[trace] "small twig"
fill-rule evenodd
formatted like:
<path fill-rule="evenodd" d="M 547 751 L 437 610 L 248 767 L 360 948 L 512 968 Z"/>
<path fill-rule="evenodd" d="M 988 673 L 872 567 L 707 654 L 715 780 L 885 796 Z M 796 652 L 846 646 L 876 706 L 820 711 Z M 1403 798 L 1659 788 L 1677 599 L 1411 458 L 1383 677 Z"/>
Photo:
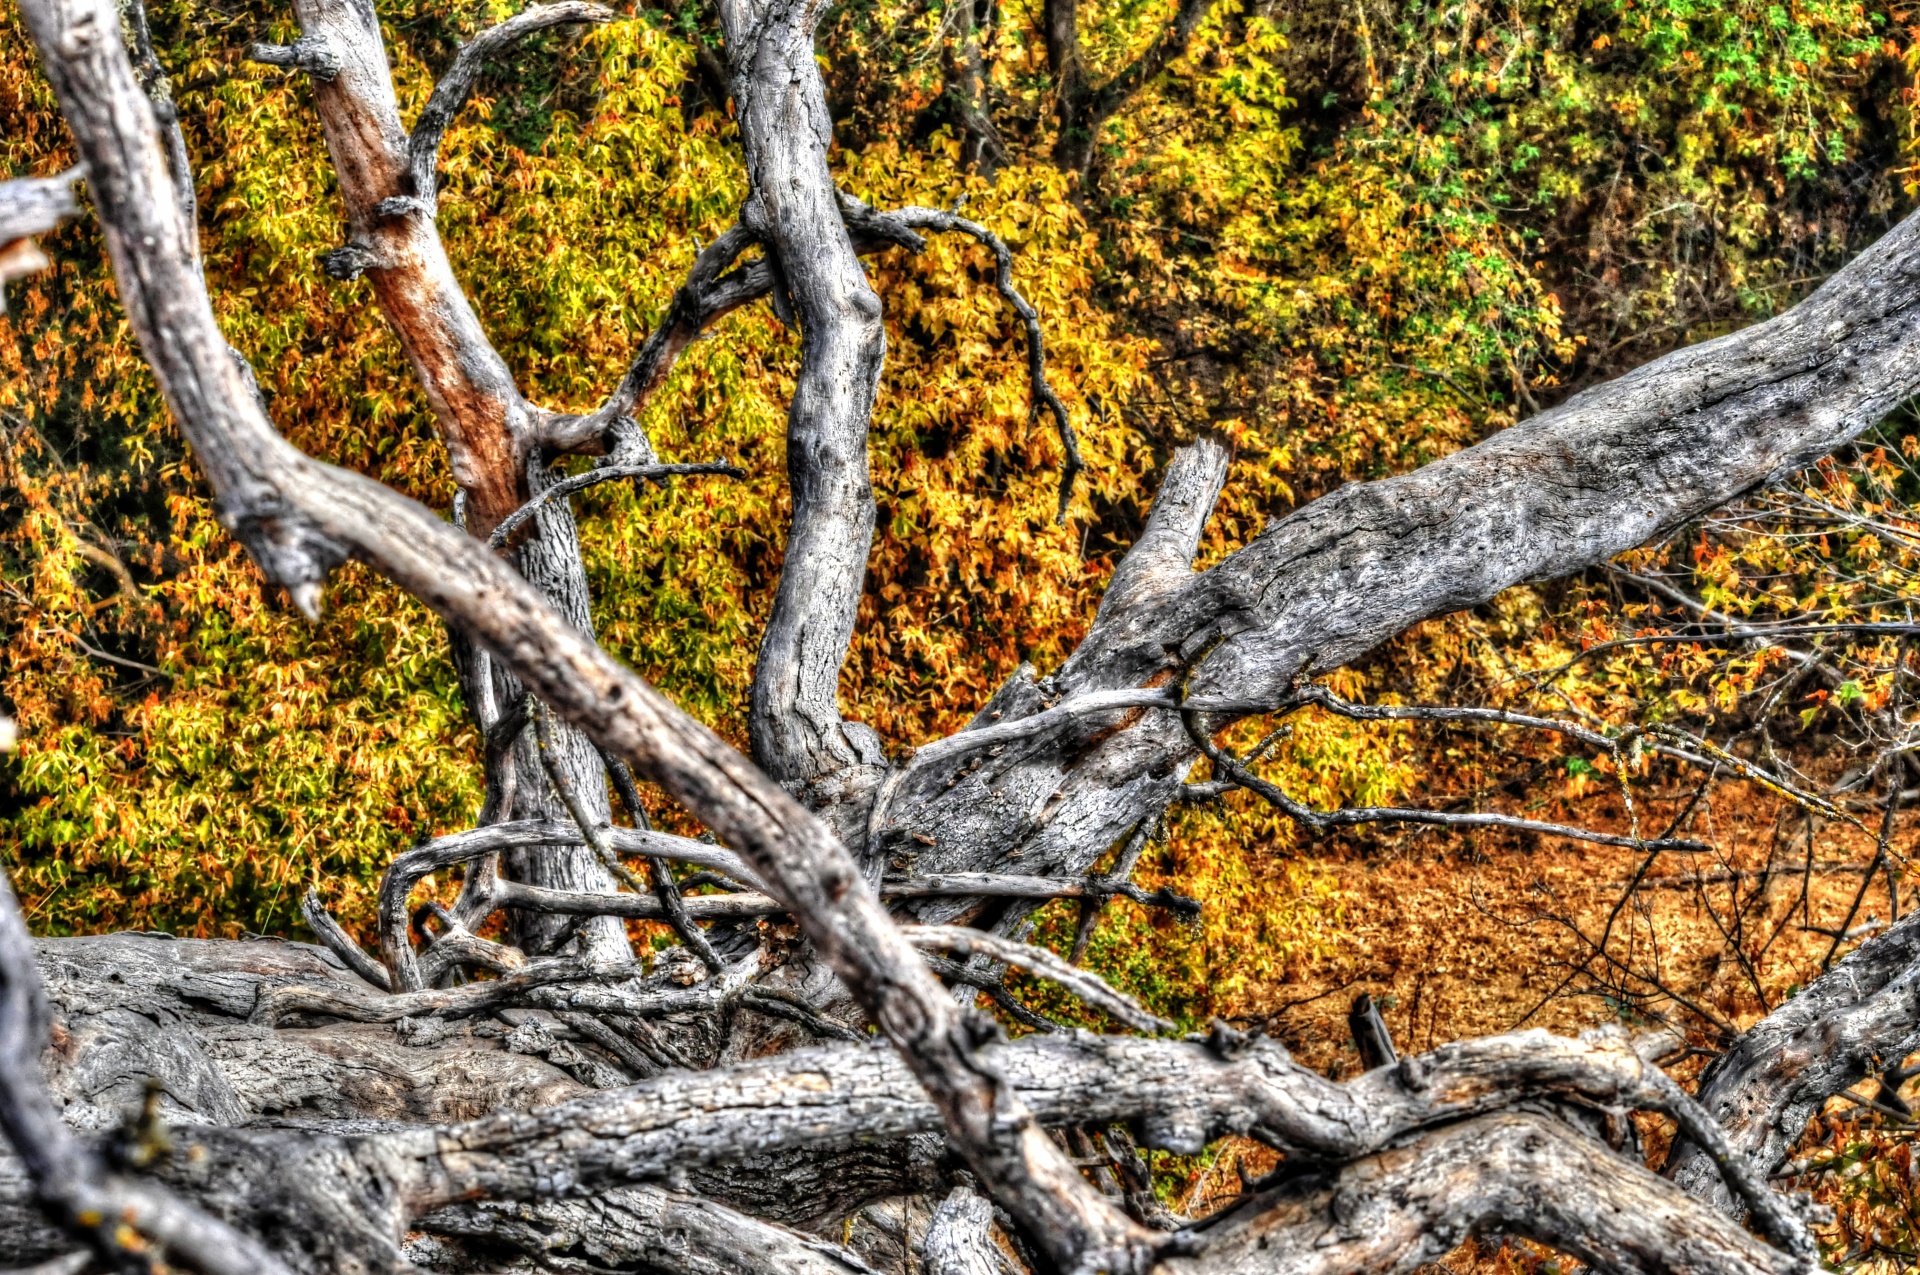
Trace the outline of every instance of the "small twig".
<path fill-rule="evenodd" d="M 1484 812 L 1457 813 L 1390 807 L 1343 808 L 1330 811 L 1317 810 L 1295 800 L 1273 784 L 1253 774 L 1213 742 L 1197 713 L 1182 711 L 1182 718 L 1192 739 L 1213 764 L 1241 786 L 1257 794 L 1296 821 L 1316 830 L 1380 822 L 1410 823 L 1462 828 L 1495 827 L 1555 836 L 1597 844 L 1647 850 L 1702 852 L 1711 848 L 1705 843 L 1689 839 L 1645 840 L 1496 813 Z"/>
<path fill-rule="evenodd" d="M 1175 1024 L 1150 1013 L 1135 1001 L 1089 972 L 1075 967 L 1048 950 L 964 927 L 931 925 L 900 927 L 908 942 L 920 949 L 946 949 L 966 955 L 980 955 L 1025 969 L 1038 976 L 1054 981 L 1081 999 L 1136 1030 L 1159 1032 L 1176 1030 Z"/>
<path fill-rule="evenodd" d="M 460 48 L 454 60 L 435 85 L 426 107 L 421 111 L 408 142 L 408 162 L 415 193 L 432 213 L 436 192 L 435 170 L 442 136 L 471 93 L 487 60 L 529 35 L 557 25 L 608 23 L 618 17 L 612 10 L 580 0 L 563 0 L 555 4 L 533 7 L 481 33 Z"/>
<path fill-rule="evenodd" d="M 530 499 L 511 513 L 497 525 L 488 537 L 488 547 L 498 550 L 506 545 L 510 536 L 551 501 L 571 495 L 603 482 L 627 479 L 660 483 L 669 477 L 713 474 L 736 478 L 744 477 L 745 471 L 725 461 L 695 463 L 634 465 L 601 465 L 555 483 Z"/>

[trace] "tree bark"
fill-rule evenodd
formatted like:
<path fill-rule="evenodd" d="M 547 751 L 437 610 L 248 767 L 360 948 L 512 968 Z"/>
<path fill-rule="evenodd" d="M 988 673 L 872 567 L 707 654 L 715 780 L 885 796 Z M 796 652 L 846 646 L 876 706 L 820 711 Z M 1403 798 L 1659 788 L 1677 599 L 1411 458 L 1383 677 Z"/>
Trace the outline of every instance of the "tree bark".
<path fill-rule="evenodd" d="M 423 600 L 526 689 L 705 822 L 781 907 L 898 1053 L 845 1044 L 705 1072 L 673 1071 L 603 1095 L 540 1089 L 537 1068 L 489 1060 L 489 1083 L 542 1098 L 538 1113 L 419 1112 L 461 1085 L 414 1085 L 401 1104 L 414 1127 L 234 1128 L 263 1115 L 243 1093 L 285 1094 L 312 1055 L 342 1062 L 313 1096 L 344 1090 L 354 1065 L 431 1038 L 442 1048 L 480 1011 L 506 1015 L 522 1048 L 601 1040 L 602 1020 L 723 1014 L 758 954 L 694 986 L 603 962 L 548 958 L 457 989 L 371 988 L 313 956 L 245 954 L 260 970 L 192 970 L 193 1031 L 152 1031 L 131 1002 L 74 1014 L 75 1059 L 137 1055 L 184 1110 L 213 1123 L 162 1170 L 172 1187 L 309 1270 L 397 1270 L 408 1215 L 449 1208 L 445 1226 L 477 1241 L 575 1225 L 577 1195 L 625 1212 L 628 1251 L 658 1261 L 664 1235 L 750 1231 L 684 1195 L 683 1183 L 789 1156 L 923 1174 L 912 1140 L 942 1133 L 1024 1236 L 1062 1269 L 1229 1271 L 1278 1260 L 1296 1270 L 1408 1270 L 1479 1226 L 1516 1229 L 1609 1270 L 1799 1271 L 1809 1259 L 1804 1229 L 1737 1151 L 1788 1134 L 1789 1118 L 1875 1049 L 1905 1043 L 1905 948 L 1889 945 L 1769 1032 L 1709 1085 L 1747 1143 L 1737 1146 L 1663 1075 L 1611 1039 L 1498 1038 L 1398 1061 L 1341 1087 L 1302 1071 L 1275 1048 L 1220 1030 L 1205 1044 L 1075 1036 L 1009 1045 L 952 1002 L 883 906 L 856 853 L 919 832 L 922 872 L 1072 877 L 1165 809 L 1195 753 L 1176 708 L 1226 717 L 1284 705 L 1302 677 L 1346 663 L 1417 620 L 1603 560 L 1851 439 L 1920 385 L 1920 221 L 1908 221 L 1788 316 L 1669 358 L 1413 475 L 1345 488 L 1281 521 L 1207 573 L 1191 560 L 1227 467 L 1226 447 L 1207 437 L 1182 452 L 1087 641 L 1053 677 L 1013 679 L 967 731 L 888 776 L 871 733 L 841 719 L 835 697 L 873 521 L 863 442 L 884 344 L 826 159 L 831 134 L 810 41 L 817 8 L 729 0 L 723 12 L 754 193 L 742 225 L 769 250 L 764 286 L 803 330 L 803 372 L 789 421 L 793 538 L 754 688 L 753 735 L 772 780 L 594 645 L 567 525 L 542 526 L 523 579 L 471 537 L 362 477 L 312 462 L 281 440 L 217 331 L 155 121 L 102 0 L 23 0 L 23 10 L 84 158 L 131 326 L 216 494 L 216 510 L 268 575 L 312 610 L 328 570 L 357 554 Z M 372 13 L 302 0 L 306 65 L 317 78 L 358 248 L 448 431 L 478 528 L 497 526 L 545 473 L 541 429 L 558 421 L 522 401 L 454 283 L 432 228 L 418 139 L 402 134 Z M 1263 1137 L 1302 1172 L 1207 1229 L 1175 1240 L 1131 1220 L 1081 1175 L 1044 1126 L 1132 1121 L 1149 1144 L 1192 1154 L 1224 1131 Z M 1780 1246 L 1767 1245 L 1551 1116 L 1511 1112 L 1518 1102 L 1671 1114 Z M 1806 1068 L 1788 1056 L 1842 1028 L 1849 1042 L 1834 1066 Z M 0 1099 L 32 1098 L 33 1077 L 16 1064 L 0 1077 Z M 580 811 L 579 841 L 597 841 L 605 793 Z M 978 904 L 934 895 L 916 906 L 928 917 Z M 847 1034 L 803 1004 L 778 1003 L 827 1034 Z M 405 913 L 405 881 L 383 903 L 383 931 Z M 792 790 L 826 809 L 843 838 L 792 798 Z"/>
<path fill-rule="evenodd" d="M 853 631 L 875 517 L 865 440 L 886 348 L 881 309 L 848 236 L 827 155 L 833 130 L 812 39 L 820 4 L 727 0 L 718 7 L 732 65 L 733 92 L 751 189 L 742 223 L 764 243 L 774 269 L 776 308 L 800 325 L 801 367 L 789 411 L 787 441 L 792 513 L 779 586 L 760 649 L 750 695 L 750 731 L 754 758 L 771 776 L 796 792 L 827 776 L 870 778 L 883 761 L 872 728 L 842 721 L 838 703 L 839 674 Z"/>
<path fill-rule="evenodd" d="M 1831 1097 L 1920 1051 L 1920 914 L 1915 912 L 1869 940 L 1747 1032 L 1708 1066 L 1698 1086 L 1699 1101 L 1727 1132 L 1735 1147 L 1761 1172 L 1771 1174 L 1781 1168 L 1810 1121 Z M 1681 1138 L 1668 1158 L 1665 1173 L 1692 1194 L 1737 1217 L 1744 1213 L 1744 1205 L 1724 1191 L 1709 1155 Z"/>
<path fill-rule="evenodd" d="M 1086 696 L 1185 681 L 1188 705 L 1211 711 L 1217 720 L 1288 703 L 1296 679 L 1346 665 L 1418 621 L 1482 603 L 1515 584 L 1569 575 L 1664 534 L 1738 495 L 1777 480 L 1861 434 L 1920 386 L 1920 220 L 1911 216 L 1788 314 L 1729 336 L 1677 352 L 1467 449 L 1401 477 L 1348 485 L 1269 525 L 1252 542 L 1206 572 L 1161 568 L 1149 602 L 1109 596 L 1086 639 L 1058 672 L 1042 681 L 1016 674 L 990 702 L 996 728 Z M 1056 727 L 979 755 L 945 750 L 892 783 L 881 835 L 938 842 L 918 855 L 917 870 L 1081 874 L 1130 829 L 1167 808 L 1196 755 L 1176 712 L 1117 708 L 1060 720 Z M 1174 500 L 1166 521 L 1191 525 L 1192 501 Z M 918 909 L 926 920 L 943 920 L 951 903 Z"/>
<path fill-rule="evenodd" d="M 544 413 L 523 398 L 453 272 L 436 228 L 435 161 L 439 136 L 469 90 L 478 60 L 464 52 L 437 90 L 414 137 L 402 127 L 377 16 L 370 4 L 347 0 L 299 0 L 296 6 L 306 58 L 323 60 L 333 71 L 313 77 L 314 96 L 347 215 L 353 273 L 364 272 L 415 371 L 446 445 L 454 477 L 464 495 L 467 530 L 480 539 L 551 480 L 540 450 Z M 569 622 L 591 636 L 590 597 L 574 521 L 564 501 L 543 506 L 516 554 L 522 572 Z M 583 846 L 534 847 L 511 856 L 507 865 L 515 878 L 549 889 L 611 893 L 614 881 L 595 855 Z M 532 952 L 548 951 L 563 935 L 577 935 L 583 949 L 606 960 L 627 953 L 625 933 L 613 918 L 590 918 L 570 924 L 565 917 L 515 912 L 512 927 L 514 940 Z M 591 741 L 570 725 L 560 727 L 557 763 L 571 779 L 590 818 L 612 822 L 605 772 Z M 514 818 L 565 820 L 567 813 L 544 779 L 530 738 L 519 742 Z M 549 7 L 573 21 L 604 21 L 612 14 L 577 2 Z M 520 686 L 508 675 L 498 688 L 504 703 L 518 696 Z"/>

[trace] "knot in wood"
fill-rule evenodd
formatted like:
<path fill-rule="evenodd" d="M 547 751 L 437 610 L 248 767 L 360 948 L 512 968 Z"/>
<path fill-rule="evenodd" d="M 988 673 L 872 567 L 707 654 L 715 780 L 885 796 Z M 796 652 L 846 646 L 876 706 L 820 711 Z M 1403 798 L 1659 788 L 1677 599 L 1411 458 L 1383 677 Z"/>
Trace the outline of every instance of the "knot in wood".
<path fill-rule="evenodd" d="M 323 272 L 329 277 L 338 281 L 352 281 L 358 279 L 366 270 L 380 266 L 382 261 L 378 254 L 363 244 L 351 242 L 341 247 L 321 255 L 320 262 Z"/>
<path fill-rule="evenodd" d="M 1233 1062 L 1245 1055 L 1255 1042 L 1256 1035 L 1240 1031 L 1218 1017 L 1211 1020 L 1209 1033 L 1205 1041 L 1206 1049 L 1222 1062 Z"/>

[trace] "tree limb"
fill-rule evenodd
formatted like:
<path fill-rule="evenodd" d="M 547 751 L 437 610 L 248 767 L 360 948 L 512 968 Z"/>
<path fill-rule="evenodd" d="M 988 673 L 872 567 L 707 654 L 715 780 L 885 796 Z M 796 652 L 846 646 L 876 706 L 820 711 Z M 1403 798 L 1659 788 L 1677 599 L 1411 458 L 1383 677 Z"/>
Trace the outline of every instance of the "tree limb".
<path fill-rule="evenodd" d="M 31 237 L 51 231 L 63 220 L 79 211 L 72 184 L 84 176 L 84 166 L 77 166 L 52 178 L 15 178 L 0 183 L 0 316 L 5 314 L 5 285 L 47 267 L 49 261 L 31 242 Z"/>
<path fill-rule="evenodd" d="M 1771 1248 L 1712 1210 L 1671 1197 L 1655 1174 L 1608 1153 L 1569 1127 L 1542 1115 L 1511 1112 L 1441 1129 L 1330 1174 L 1305 1174 L 1244 1200 L 1194 1234 L 1196 1255 L 1169 1258 L 1166 1275 L 1205 1275 L 1278 1270 L 1294 1275 L 1397 1275 L 1440 1260 L 1472 1235 L 1495 1231 L 1521 1235 L 1574 1256 L 1597 1270 L 1628 1275 L 1660 1275 L 1672 1271 L 1712 1271 L 1732 1275 L 1809 1275 L 1819 1267 L 1811 1257 Z"/>
<path fill-rule="evenodd" d="M 441 137 L 466 101 L 487 62 L 527 36 L 559 25 L 611 23 L 617 16 L 612 10 L 582 0 L 560 0 L 553 4 L 536 5 L 484 31 L 460 47 L 451 66 L 440 76 L 408 139 L 408 168 L 412 178 L 413 194 L 432 208 L 437 198 L 436 168 Z"/>

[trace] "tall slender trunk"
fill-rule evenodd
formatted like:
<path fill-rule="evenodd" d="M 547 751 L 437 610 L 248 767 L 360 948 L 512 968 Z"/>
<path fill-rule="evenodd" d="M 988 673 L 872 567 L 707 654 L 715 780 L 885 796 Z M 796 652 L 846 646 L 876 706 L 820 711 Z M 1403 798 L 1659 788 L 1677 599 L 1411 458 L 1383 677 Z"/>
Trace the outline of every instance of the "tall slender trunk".
<path fill-rule="evenodd" d="M 556 498 L 535 515 L 535 529 L 516 555 L 521 573 L 578 630 L 593 637 L 590 596 L 575 519 L 566 500 Z M 606 868 L 590 852 L 575 847 L 540 846 L 511 852 L 506 858 L 507 873 L 516 880 L 560 890 L 611 892 L 615 886 Z M 571 724 L 557 719 L 553 724 L 554 765 L 567 776 L 589 819 L 612 822 L 605 766 L 591 741 Z M 514 818 L 569 821 L 570 814 L 544 777 L 534 732 L 524 731 L 516 745 Z M 529 953 L 547 951 L 563 938 L 574 918 L 516 910 L 509 915 L 513 943 Z M 600 916 L 580 922 L 577 933 L 582 948 L 602 958 L 618 957 L 628 950 L 623 924 L 615 917 Z M 530 495 L 543 490 L 559 477 L 536 456 L 528 468 Z M 522 694 L 510 673 L 499 672 L 505 695 Z"/>
<path fill-rule="evenodd" d="M 535 438 L 539 410 L 522 397 L 504 361 L 491 344 L 449 262 L 434 220 L 434 191 L 422 188 L 411 161 L 409 136 L 401 121 L 378 21 L 371 5 L 348 0 L 296 0 L 303 36 L 331 54 L 338 69 L 313 81 L 315 101 L 339 180 L 356 272 L 364 272 L 419 379 L 448 452 L 453 476 L 467 497 L 468 531 L 482 538 L 534 493 L 529 483 L 544 480 L 546 469 Z M 558 500 L 542 510 L 516 552 L 523 575 L 576 627 L 591 633 L 588 588 L 572 516 Z M 612 892 L 614 882 L 589 848 L 554 845 L 518 855 L 508 868 L 521 881 L 550 888 Z M 591 817 L 602 818 L 609 811 L 604 768 L 591 744 L 567 726 L 557 739 L 558 764 L 574 781 Z M 567 818 L 529 745 L 523 742 L 514 813 Z M 612 957 L 628 950 L 619 922 L 603 917 L 581 926 L 582 945 L 597 955 Z M 517 938 L 538 950 L 562 932 L 554 917 L 517 916 Z"/>

